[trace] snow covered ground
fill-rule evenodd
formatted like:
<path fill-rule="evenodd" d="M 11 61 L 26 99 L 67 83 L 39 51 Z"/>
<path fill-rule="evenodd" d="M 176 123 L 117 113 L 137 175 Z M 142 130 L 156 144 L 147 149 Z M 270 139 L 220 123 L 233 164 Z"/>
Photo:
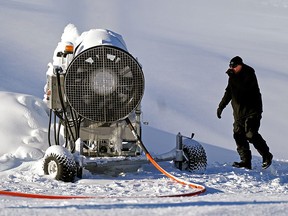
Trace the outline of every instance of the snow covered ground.
<path fill-rule="evenodd" d="M 1 215 L 66 215 L 70 214 L 85 215 L 228 215 L 286 215 L 288 210 L 287 188 L 288 184 L 288 161 L 286 140 L 287 122 L 287 87 L 288 73 L 287 66 L 288 0 L 198 1 L 137 1 L 130 0 L 124 1 L 111 0 L 103 1 L 67 1 L 5 0 L 0 2 L 0 62 L 0 113 L 0 175 L 1 183 L 0 190 L 9 190 L 22 192 L 67 195 L 90 195 L 100 197 L 95 199 L 57 200 L 45 200 L 0 196 Z M 70 23 L 75 24 L 80 33 L 93 28 L 105 28 L 110 29 L 122 35 L 132 55 L 136 56 L 142 64 L 145 76 L 145 92 L 142 104 L 143 120 L 149 121 L 149 125 L 143 125 L 143 142 L 152 153 L 167 152 L 175 146 L 175 136 L 179 131 L 183 134 L 188 135 L 195 131 L 195 139 L 203 144 L 208 157 L 208 167 L 204 173 L 196 173 L 182 172 L 174 168 L 172 162 L 161 162 L 163 168 L 180 178 L 203 185 L 207 188 L 206 193 L 196 197 L 166 198 L 148 197 L 157 195 L 191 191 L 191 189 L 172 182 L 149 164 L 144 166 L 134 173 L 123 173 L 119 176 L 93 175 L 85 170 L 84 178 L 73 183 L 65 183 L 53 180 L 43 174 L 41 159 L 47 146 L 47 133 L 48 119 L 47 108 L 42 101 L 46 79 L 47 63 L 52 61 L 53 52 L 61 38 L 64 27 Z M 266 170 L 261 170 L 261 157 L 253 150 L 252 170 L 238 169 L 231 167 L 232 162 L 238 159 L 232 135 L 232 117 L 231 108 L 225 109 L 221 120 L 216 119 L 216 109 L 226 87 L 227 77 L 225 73 L 229 60 L 236 55 L 242 56 L 245 62 L 255 68 L 264 101 L 264 113 L 260 132 L 267 141 L 274 156 L 273 164 Z M 99 198 L 106 195 L 113 198 Z"/>

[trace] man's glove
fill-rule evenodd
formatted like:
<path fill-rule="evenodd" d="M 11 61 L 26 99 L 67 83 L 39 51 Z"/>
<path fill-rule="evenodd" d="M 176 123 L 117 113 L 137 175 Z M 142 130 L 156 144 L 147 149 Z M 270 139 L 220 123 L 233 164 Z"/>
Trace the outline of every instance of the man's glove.
<path fill-rule="evenodd" d="M 234 74 L 234 70 L 229 68 L 226 72 L 228 75 L 228 76 L 232 76 Z"/>
<path fill-rule="evenodd" d="M 223 109 L 220 108 L 220 106 L 217 110 L 217 116 L 220 120 L 221 118 L 221 116 Z"/>

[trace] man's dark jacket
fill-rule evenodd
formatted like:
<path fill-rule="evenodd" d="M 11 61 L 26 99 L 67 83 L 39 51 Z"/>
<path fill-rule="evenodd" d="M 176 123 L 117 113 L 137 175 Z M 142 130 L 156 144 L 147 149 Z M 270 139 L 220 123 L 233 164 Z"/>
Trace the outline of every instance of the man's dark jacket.
<path fill-rule="evenodd" d="M 262 102 L 261 95 L 257 80 L 254 69 L 247 65 L 243 64 L 241 71 L 237 74 L 233 74 L 226 72 L 229 76 L 228 84 L 225 90 L 225 93 L 218 107 L 223 110 L 227 106 L 230 101 L 232 105 L 234 118 L 235 120 L 239 120 L 245 118 L 254 114 L 259 114 L 260 116 L 263 110 L 262 107 Z"/>

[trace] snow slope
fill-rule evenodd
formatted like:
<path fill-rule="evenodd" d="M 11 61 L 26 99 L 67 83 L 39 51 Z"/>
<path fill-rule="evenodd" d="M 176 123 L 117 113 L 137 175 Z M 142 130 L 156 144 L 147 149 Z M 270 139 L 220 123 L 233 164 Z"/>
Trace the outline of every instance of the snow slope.
<path fill-rule="evenodd" d="M 1 120 L 0 125 L 0 178 L 2 183 L 0 188 L 32 193 L 44 193 L 48 194 L 114 196 L 108 199 L 74 200 L 63 200 L 59 201 L 18 198 L 1 196 L 1 215 L 49 215 L 53 214 L 104 215 L 168 215 L 285 215 L 288 209 L 287 188 L 288 184 L 287 167 L 288 160 L 285 133 L 287 129 L 287 83 L 288 73 L 287 66 L 288 0 L 200 1 L 173 1 L 168 3 L 162 0 L 135 1 L 131 0 L 86 1 L 20 0 L 15 1 L 5 0 L 0 2 L 0 25 L 1 29 L 0 42 L 0 99 Z M 144 143 L 152 152 L 157 153 L 170 150 L 175 144 L 175 136 L 179 131 L 187 136 L 195 131 L 195 139 L 202 143 L 207 153 L 209 163 L 205 173 L 193 173 L 181 172 L 173 167 L 170 162 L 160 163 L 163 167 L 180 178 L 207 186 L 207 192 L 199 197 L 165 198 L 129 198 L 129 196 L 154 195 L 190 191 L 191 189 L 176 184 L 165 177 L 150 165 L 146 165 L 134 173 L 124 173 L 119 176 L 92 175 L 88 172 L 84 172 L 84 178 L 74 183 L 59 182 L 43 175 L 41 159 L 47 146 L 47 133 L 48 117 L 46 108 L 42 101 L 46 79 L 47 63 L 52 61 L 52 55 L 61 37 L 64 27 L 70 23 L 75 24 L 80 33 L 91 28 L 108 28 L 122 35 L 132 55 L 136 56 L 143 66 L 146 86 L 142 105 L 144 121 L 149 121 L 149 126 L 144 126 L 143 131 Z M 216 119 L 216 109 L 226 86 L 227 78 L 225 73 L 229 60 L 236 55 L 242 56 L 245 62 L 255 68 L 263 97 L 264 109 L 261 132 L 268 143 L 275 159 L 269 169 L 261 171 L 261 157 L 254 151 L 252 171 L 230 167 L 233 161 L 238 160 L 232 135 L 232 119 L 231 108 L 226 109 L 221 120 Z"/>

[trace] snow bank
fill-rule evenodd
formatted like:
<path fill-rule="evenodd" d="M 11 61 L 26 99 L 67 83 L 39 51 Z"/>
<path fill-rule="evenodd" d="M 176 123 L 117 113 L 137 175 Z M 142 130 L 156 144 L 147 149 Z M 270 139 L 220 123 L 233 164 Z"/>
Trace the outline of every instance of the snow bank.
<path fill-rule="evenodd" d="M 46 105 L 43 101 L 33 96 L 15 93 L 5 92 L 0 92 L 0 101 L 1 99 L 0 111 L 2 114 L 0 117 L 0 129 L 1 127 L 0 136 L 1 143 L 0 154 L 0 170 L 4 170 L 16 166 L 20 161 L 16 162 L 16 159 L 25 160 L 36 160 L 42 157 L 46 148 L 48 147 L 47 137 L 48 119 L 48 115 Z"/>

